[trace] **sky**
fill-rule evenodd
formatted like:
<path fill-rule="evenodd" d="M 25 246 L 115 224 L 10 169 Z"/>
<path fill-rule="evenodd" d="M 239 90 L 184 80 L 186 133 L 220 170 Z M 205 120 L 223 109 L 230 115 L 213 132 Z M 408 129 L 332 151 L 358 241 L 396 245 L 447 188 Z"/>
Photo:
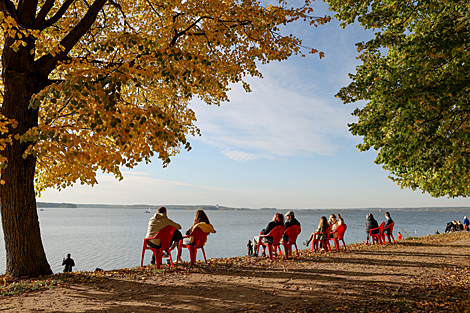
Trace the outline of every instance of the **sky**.
<path fill-rule="evenodd" d="M 123 169 L 124 179 L 119 182 L 112 175 L 98 174 L 99 184 L 93 187 L 77 185 L 60 191 L 49 189 L 42 194 L 38 201 L 89 204 L 205 205 L 218 205 L 239 208 L 317 209 L 340 208 L 364 208 L 447 207 L 470 206 L 470 201 L 466 199 L 433 198 L 421 192 L 402 189 L 388 178 L 388 172 L 373 162 L 376 156 L 376 151 L 359 152 L 355 146 L 363 140 L 349 133 L 347 124 L 356 121 L 351 114 L 356 107 L 362 107 L 364 103 L 344 104 L 334 96 L 340 88 L 349 84 L 348 73 L 354 73 L 358 63 L 355 43 L 373 38 L 373 33 L 356 24 L 341 28 L 338 21 L 334 20 L 328 24 L 315 28 L 299 22 L 286 30 L 303 39 L 303 45 L 325 52 L 325 57 L 320 59 L 318 55 L 294 56 L 287 61 L 271 63 L 260 67 L 264 79 L 253 78 L 248 80 L 253 91 L 247 94 L 241 86 L 233 85 L 229 94 L 230 102 L 218 106 L 208 106 L 197 100 L 191 102 L 202 136 L 188 138 L 193 150 L 174 156 L 168 168 L 162 168 L 161 162 L 156 157 L 151 164 L 142 164 L 131 170 Z M 328 8 L 326 3 L 315 1 L 315 16 L 334 15 Z"/>

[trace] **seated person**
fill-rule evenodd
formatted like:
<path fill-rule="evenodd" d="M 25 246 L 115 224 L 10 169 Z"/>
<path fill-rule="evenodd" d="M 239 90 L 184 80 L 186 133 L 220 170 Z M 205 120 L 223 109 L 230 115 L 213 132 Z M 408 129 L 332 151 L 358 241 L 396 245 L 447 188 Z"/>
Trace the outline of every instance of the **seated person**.
<path fill-rule="evenodd" d="M 453 232 L 457 231 L 457 229 L 456 225 L 452 222 L 448 222 L 446 225 L 445 233 L 449 232 Z"/>
<path fill-rule="evenodd" d="M 403 240 L 403 237 L 401 233 L 399 231 L 398 233 L 397 240 Z"/>
<path fill-rule="evenodd" d="M 366 217 L 366 231 L 367 237 L 366 242 L 369 242 L 369 238 L 370 230 L 379 227 L 378 223 L 375 219 L 373 215 L 374 214 L 367 214 Z M 379 232 L 379 230 L 377 229 L 372 232 L 374 234 L 378 234 Z"/>
<path fill-rule="evenodd" d="M 294 213 L 293 211 L 290 211 L 285 214 L 286 223 L 285 221 L 285 230 L 294 225 L 298 225 L 300 228 L 300 222 L 295 218 Z M 282 241 L 287 242 L 288 242 L 289 239 L 287 235 L 283 235 L 282 237 Z"/>
<path fill-rule="evenodd" d="M 330 225 L 332 225 L 331 229 L 330 238 L 337 238 L 337 233 L 335 233 L 335 232 L 339 225 L 345 224 L 344 223 L 344 221 L 340 214 L 338 214 L 338 218 L 339 218 L 337 221 L 335 214 L 331 214 L 329 218 L 328 223 Z"/>
<path fill-rule="evenodd" d="M 274 228 L 278 226 L 283 226 L 284 228 L 284 216 L 280 213 L 276 213 L 273 217 L 272 221 L 268 223 L 267 227 L 260 232 L 261 235 L 266 235 L 270 233 Z M 253 239 L 252 243 L 254 256 L 256 253 L 258 245 L 260 238 L 260 236 L 255 236 Z M 269 237 L 263 237 L 263 243 L 272 243 L 273 239 L 271 236 L 267 236 Z M 263 244 L 263 247 L 262 256 L 266 256 L 265 251 L 265 247 Z"/>
<path fill-rule="evenodd" d="M 203 210 L 197 210 L 195 214 L 195 218 L 192 226 L 186 231 L 186 235 L 189 236 L 194 229 L 198 227 L 205 233 L 209 234 L 210 233 L 216 233 L 216 230 L 214 229 L 212 223 L 211 225 L 207 216 Z M 190 237 L 183 239 L 183 244 L 186 245 L 190 245 L 194 244 L 194 238 Z"/>
<path fill-rule="evenodd" d="M 323 215 L 320 219 L 320 222 L 316 231 L 311 233 L 308 240 L 306 242 L 302 243 L 308 247 L 309 243 L 314 239 L 314 236 L 316 236 L 315 239 L 318 240 L 326 240 L 326 234 L 319 234 L 315 235 L 315 233 L 320 233 L 325 232 L 328 228 L 330 226 L 326 217 L 324 216 Z"/>
<path fill-rule="evenodd" d="M 155 215 L 149 220 L 148 229 L 146 237 L 147 238 L 155 236 L 160 230 L 169 225 L 175 227 L 176 229 L 173 235 L 170 246 L 169 251 L 162 251 L 163 257 L 168 257 L 170 251 L 174 249 L 182 238 L 182 233 L 178 230 L 182 227 L 167 217 L 167 211 L 165 207 L 160 207 Z M 159 249 L 160 247 L 160 239 L 153 239 L 148 241 L 147 240 L 147 245 L 152 248 Z M 155 257 L 153 253 L 151 263 L 151 264 L 155 264 Z"/>
<path fill-rule="evenodd" d="M 390 218 L 390 213 L 388 212 L 386 212 L 385 215 L 386 220 L 384 225 L 384 234 L 386 235 L 390 235 L 390 229 L 385 229 L 386 228 L 391 225 L 391 224 L 393 221 L 391 217 Z"/>

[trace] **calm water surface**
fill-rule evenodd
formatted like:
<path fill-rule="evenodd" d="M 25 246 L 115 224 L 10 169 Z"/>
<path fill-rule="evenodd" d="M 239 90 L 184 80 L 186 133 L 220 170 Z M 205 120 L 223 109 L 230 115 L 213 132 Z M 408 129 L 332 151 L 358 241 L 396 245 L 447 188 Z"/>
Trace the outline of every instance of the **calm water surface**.
<path fill-rule="evenodd" d="M 75 270 L 92 271 L 98 267 L 107 270 L 131 267 L 140 265 L 143 240 L 145 236 L 149 218 L 156 212 L 152 209 L 152 214 L 146 214 L 144 210 L 132 209 L 94 209 L 44 208 L 44 211 L 38 211 L 43 243 L 48 260 L 54 272 L 62 271 L 62 258 L 71 253 L 76 265 Z M 272 218 L 276 211 L 254 210 L 241 210 L 237 211 L 205 211 L 218 233 L 209 235 L 205 248 L 207 257 L 227 257 L 245 255 L 247 241 L 260 232 Z M 446 222 L 454 220 L 462 220 L 464 215 L 470 216 L 470 212 L 401 212 L 391 212 L 395 225 L 394 236 L 399 230 L 405 236 L 401 228 L 411 236 L 423 236 L 433 233 L 437 230 L 444 232 Z M 346 244 L 363 242 L 366 236 L 364 227 L 366 210 L 351 210 L 340 212 L 348 227 L 345 237 Z M 315 230 L 322 215 L 328 216 L 339 211 L 305 211 L 297 210 L 296 216 L 302 225 L 302 232 L 297 240 L 299 248 L 304 247 L 301 243 L 307 239 L 311 232 Z M 187 210 L 169 210 L 168 217 L 181 224 L 184 232 L 192 225 L 195 211 Z M 0 273 L 5 273 L 5 251 L 3 237 L 0 241 Z M 384 219 L 385 209 L 380 212 L 372 212 L 380 225 Z M 151 252 L 147 251 L 144 264 L 150 263 Z M 186 248 L 183 257 L 187 261 L 189 256 Z M 198 252 L 198 259 L 202 259 L 202 253 Z"/>

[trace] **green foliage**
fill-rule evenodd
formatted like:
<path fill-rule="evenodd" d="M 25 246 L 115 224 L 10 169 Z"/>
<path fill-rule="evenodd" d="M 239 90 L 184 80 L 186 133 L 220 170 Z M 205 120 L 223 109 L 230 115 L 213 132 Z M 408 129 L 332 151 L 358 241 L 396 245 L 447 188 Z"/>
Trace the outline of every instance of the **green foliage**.
<path fill-rule="evenodd" d="M 361 152 L 373 148 L 379 152 L 375 162 L 391 173 L 390 178 L 403 188 L 420 189 L 434 197 L 446 196 L 451 197 L 466 196 L 470 194 L 470 141 L 469 124 L 470 110 L 468 96 L 470 89 L 470 32 L 469 5 L 467 1 L 352 1 L 328 0 L 331 9 L 338 12 L 336 17 L 343 21 L 343 27 L 358 20 L 364 28 L 376 30 L 375 39 L 357 44 L 361 65 L 356 68 L 356 74 L 350 74 L 353 83 L 341 89 L 337 96 L 345 103 L 367 100 L 365 107 L 354 110 L 353 115 L 358 117 L 358 121 L 349 125 L 351 133 L 363 137 L 363 143 L 357 146 Z"/>

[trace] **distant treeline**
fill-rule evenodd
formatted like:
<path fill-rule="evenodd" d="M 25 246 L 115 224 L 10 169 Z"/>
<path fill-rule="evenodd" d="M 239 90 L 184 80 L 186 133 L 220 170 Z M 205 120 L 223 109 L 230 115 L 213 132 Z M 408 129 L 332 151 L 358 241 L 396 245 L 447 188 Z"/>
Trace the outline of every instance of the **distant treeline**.
<path fill-rule="evenodd" d="M 77 206 L 76 204 L 68 203 L 55 203 L 41 202 L 37 202 L 37 207 L 40 208 L 77 208 Z"/>
<path fill-rule="evenodd" d="M 119 205 L 97 204 L 83 204 L 61 203 L 57 203 L 37 202 L 37 208 L 92 208 L 127 209 L 132 209 L 155 210 L 162 206 L 172 210 L 250 210 L 250 208 L 236 208 L 224 206 L 208 205 L 147 205 L 143 204 L 131 205 Z M 424 212 L 428 211 L 433 212 L 470 212 L 470 207 L 416 207 L 412 208 L 358 208 L 338 209 L 334 208 L 328 209 L 290 209 L 288 210 L 319 211 L 337 212 L 350 211 L 356 211 L 361 210 L 369 212 L 403 211 L 412 212 Z M 289 209 L 265 208 L 261 208 L 258 210 L 272 210 L 285 211 Z"/>
<path fill-rule="evenodd" d="M 123 209 L 132 209 L 155 210 L 162 206 L 166 207 L 167 209 L 176 210 L 248 210 L 248 208 L 232 208 L 224 206 L 208 205 L 146 205 L 142 204 L 134 205 L 117 205 L 95 204 L 77 204 L 76 207 L 79 208 L 100 208 Z"/>

